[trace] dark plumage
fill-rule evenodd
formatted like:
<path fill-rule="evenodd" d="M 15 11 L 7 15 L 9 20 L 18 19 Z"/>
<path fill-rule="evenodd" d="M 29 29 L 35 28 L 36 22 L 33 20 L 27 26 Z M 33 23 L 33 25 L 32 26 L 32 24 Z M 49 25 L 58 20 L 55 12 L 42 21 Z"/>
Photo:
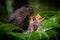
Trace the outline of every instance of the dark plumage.
<path fill-rule="evenodd" d="M 30 16 L 35 14 L 33 14 L 34 12 L 34 11 L 32 7 L 26 6 L 22 6 L 22 7 L 18 9 L 13 13 L 9 16 L 7 22 L 13 24 L 22 28 L 27 29 L 28 26 L 27 25 L 29 21 Z M 26 23 L 27 23 L 27 24 L 26 25 Z"/>

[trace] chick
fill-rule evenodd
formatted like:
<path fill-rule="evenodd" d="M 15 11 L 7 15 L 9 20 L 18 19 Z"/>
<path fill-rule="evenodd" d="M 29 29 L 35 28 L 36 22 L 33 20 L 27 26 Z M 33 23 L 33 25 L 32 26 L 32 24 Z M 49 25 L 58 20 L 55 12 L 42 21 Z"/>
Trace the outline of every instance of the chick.
<path fill-rule="evenodd" d="M 29 34 L 29 33 L 34 31 L 34 16 L 31 16 L 29 21 L 29 25 L 28 29 L 23 33 L 25 34 Z"/>
<path fill-rule="evenodd" d="M 35 16 L 36 20 L 34 22 L 34 30 L 37 31 L 38 31 L 41 24 L 44 19 L 45 18 L 43 18 L 38 14 Z"/>

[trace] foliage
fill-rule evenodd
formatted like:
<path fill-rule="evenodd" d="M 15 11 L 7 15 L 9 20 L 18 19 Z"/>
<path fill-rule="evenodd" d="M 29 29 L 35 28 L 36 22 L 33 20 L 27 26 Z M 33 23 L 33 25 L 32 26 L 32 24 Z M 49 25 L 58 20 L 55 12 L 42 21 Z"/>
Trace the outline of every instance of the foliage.
<path fill-rule="evenodd" d="M 5 24 L 1 22 L 0 23 L 0 37 L 1 39 L 5 37 L 7 37 L 5 39 L 18 40 L 54 40 L 52 39 L 58 40 L 59 39 L 58 36 L 60 37 L 59 34 L 60 33 L 59 30 L 60 29 L 59 20 L 56 20 L 59 18 L 60 19 L 59 17 L 60 15 L 56 16 L 58 15 L 55 15 L 50 17 L 47 19 L 43 19 L 45 20 L 41 23 L 43 24 L 41 25 L 39 30 L 37 31 L 39 32 L 33 32 L 29 34 L 26 35 L 18 32 L 14 32 L 11 30 L 17 29 L 21 29 L 11 24 Z M 44 16 L 43 14 L 42 16 Z M 45 15 L 46 15 L 46 14 L 45 13 Z M 48 15 L 47 14 L 47 16 L 48 16 Z"/>

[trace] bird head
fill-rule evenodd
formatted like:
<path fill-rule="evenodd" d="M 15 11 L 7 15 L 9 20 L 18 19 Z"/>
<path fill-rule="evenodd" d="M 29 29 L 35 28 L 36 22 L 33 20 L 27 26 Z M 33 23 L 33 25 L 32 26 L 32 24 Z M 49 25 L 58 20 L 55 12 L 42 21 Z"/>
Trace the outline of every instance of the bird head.
<path fill-rule="evenodd" d="M 29 25 L 30 24 L 34 23 L 34 16 L 31 16 L 29 21 Z"/>
<path fill-rule="evenodd" d="M 38 20 L 42 18 L 39 14 L 39 13 L 35 16 L 36 20 Z"/>

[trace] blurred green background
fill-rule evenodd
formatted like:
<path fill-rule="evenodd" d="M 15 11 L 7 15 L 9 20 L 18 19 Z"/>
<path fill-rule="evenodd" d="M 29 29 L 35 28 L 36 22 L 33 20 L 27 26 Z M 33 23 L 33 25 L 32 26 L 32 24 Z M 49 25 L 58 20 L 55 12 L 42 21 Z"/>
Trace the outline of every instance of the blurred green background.
<path fill-rule="evenodd" d="M 58 0 L 0 0 L 0 40 L 59 40 L 60 36 L 60 31 L 59 33 L 60 27 L 60 8 L 59 3 L 60 1 Z M 21 7 L 21 6 L 25 5 L 28 5 L 32 7 L 33 7 L 34 11 L 34 15 L 36 15 L 38 13 L 44 18 L 45 18 L 40 27 L 39 31 L 37 32 L 33 32 L 29 34 L 25 35 L 21 33 L 17 32 L 15 32 L 11 31 L 15 29 L 18 30 L 22 30 L 18 28 L 20 27 L 17 27 L 14 25 L 6 23 L 7 17 L 17 9 Z M 58 3 L 57 4 L 57 2 L 58 2 Z"/>

